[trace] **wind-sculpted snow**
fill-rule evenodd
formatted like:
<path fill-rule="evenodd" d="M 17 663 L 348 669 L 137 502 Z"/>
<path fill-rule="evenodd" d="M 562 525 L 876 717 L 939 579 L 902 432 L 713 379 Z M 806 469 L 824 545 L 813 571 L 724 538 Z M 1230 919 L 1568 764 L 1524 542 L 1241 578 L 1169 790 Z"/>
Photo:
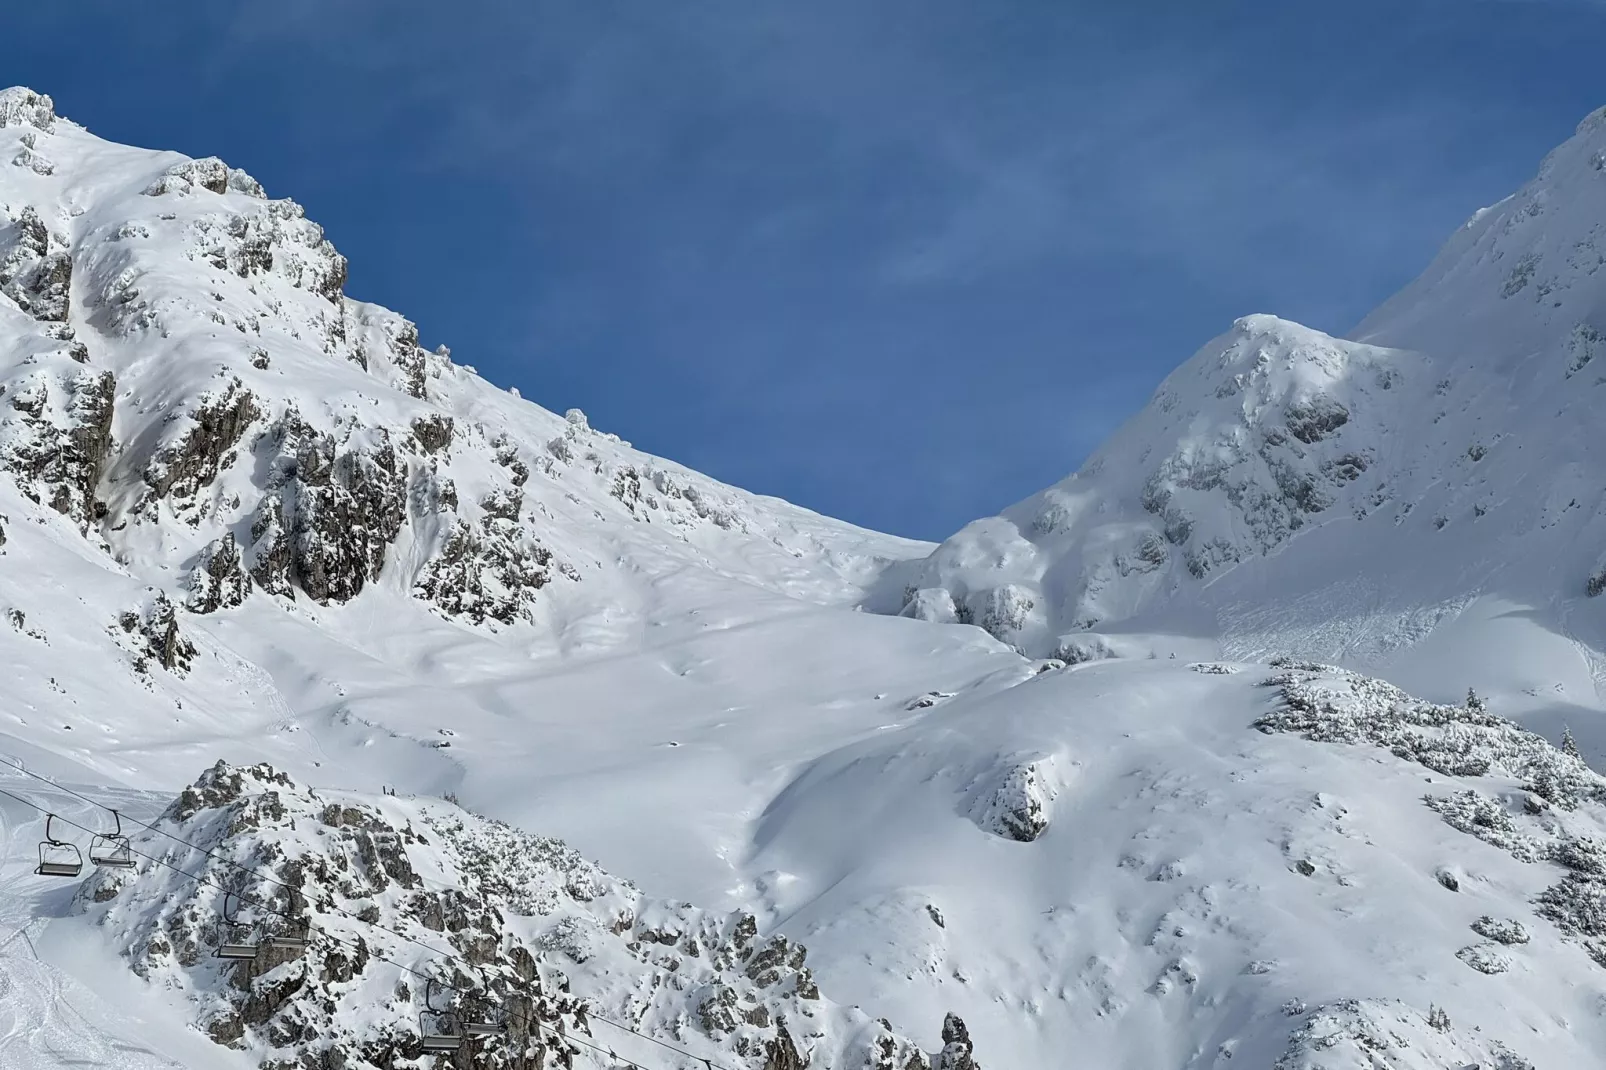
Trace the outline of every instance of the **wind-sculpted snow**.
<path fill-rule="evenodd" d="M 1098 1066 L 1366 1068 L 1372 1055 L 1402 1069 L 1567 1064 L 1598 1037 L 1606 963 L 1597 963 L 1600 900 L 1592 882 L 1606 820 L 1605 779 L 1559 749 L 1484 709 L 1437 706 L 1351 672 L 1294 662 L 1276 666 L 1110 659 L 1043 672 L 1007 688 L 956 695 L 897 726 L 812 761 L 766 811 L 757 866 L 809 876 L 770 892 L 776 913 L 814 947 L 871 949 L 821 965 L 822 982 L 893 994 L 892 1010 L 950 999 L 977 1037 L 1007 1035 L 1024 1020 L 1043 1035 L 1027 1049 L 1045 1066 L 1062 1050 Z M 1499 816 L 1453 812 L 1467 794 L 1493 801 Z M 1498 830 L 1508 826 L 1537 845 L 1532 855 L 1513 852 Z"/>
<path fill-rule="evenodd" d="M 603 872 L 560 841 L 529 835 L 446 804 L 311 792 L 266 765 L 238 769 L 219 763 L 178 796 L 156 825 L 187 845 L 152 832 L 137 836 L 134 847 L 194 876 L 159 867 L 98 873 L 78 892 L 79 907 L 113 935 L 135 971 L 150 982 L 186 993 L 199 1023 L 217 1043 L 249 1051 L 264 1067 L 357 1070 L 415 1065 L 427 977 L 454 988 L 450 1006 L 467 1020 L 500 1022 L 508 1032 L 446 1061 L 452 1065 L 513 1068 L 612 1066 L 607 1050 L 640 1052 L 641 1040 L 598 1019 L 622 1023 L 729 1066 L 769 1070 L 828 1065 L 925 1070 L 927 1055 L 862 1012 L 839 1008 L 823 998 L 805 963 L 805 950 L 781 936 L 761 936 L 751 914 L 716 915 L 687 904 L 654 900 Z M 212 958 L 219 943 L 297 934 L 308 924 L 314 935 L 305 955 L 277 947 L 243 962 Z M 239 926 L 225 924 L 225 893 L 240 895 Z"/>

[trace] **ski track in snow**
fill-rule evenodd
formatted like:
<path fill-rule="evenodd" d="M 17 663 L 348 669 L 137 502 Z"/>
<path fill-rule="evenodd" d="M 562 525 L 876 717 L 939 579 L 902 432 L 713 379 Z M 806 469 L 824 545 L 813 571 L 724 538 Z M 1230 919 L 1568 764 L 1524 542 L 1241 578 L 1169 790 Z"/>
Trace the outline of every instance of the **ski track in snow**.
<path fill-rule="evenodd" d="M 65 902 L 60 886 L 31 874 L 36 861 L 34 845 L 43 836 L 43 823 L 34 809 L 8 798 L 0 798 L 0 834 L 6 847 L 0 871 L 0 993 L 0 1065 L 9 1070 L 56 1070 L 71 1067 L 92 1067 L 113 1070 L 183 1070 L 184 1064 L 153 1048 L 150 1026 L 112 1007 L 57 966 L 41 958 L 33 938 Z M 31 790 L 37 783 L 0 769 L 0 786 L 93 827 L 101 822 L 101 812 L 67 795 Z"/>

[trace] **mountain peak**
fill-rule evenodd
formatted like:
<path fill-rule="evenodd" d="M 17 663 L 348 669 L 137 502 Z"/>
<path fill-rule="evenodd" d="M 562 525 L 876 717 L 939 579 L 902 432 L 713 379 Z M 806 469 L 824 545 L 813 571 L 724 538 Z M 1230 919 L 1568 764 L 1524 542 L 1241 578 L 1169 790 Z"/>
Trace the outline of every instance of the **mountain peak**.
<path fill-rule="evenodd" d="M 1280 605 L 1324 644 L 1363 625 L 1383 604 L 1459 606 L 1494 585 L 1507 595 L 1548 605 L 1606 590 L 1606 512 L 1588 475 L 1606 463 L 1596 432 L 1606 400 L 1598 391 L 1606 333 L 1606 119 L 1606 108 L 1580 123 L 1579 133 L 1548 156 L 1533 181 L 1456 232 L 1421 277 L 1378 309 L 1346 340 L 1268 315 L 1245 316 L 1166 378 L 1148 403 L 1070 478 L 954 535 L 929 558 L 909 589 L 907 615 L 980 623 L 997 637 L 1039 657 L 1112 650 L 1109 631 L 1129 631 L 1160 605 L 1201 612 L 1208 635 L 1224 628 L 1226 642 L 1259 643 L 1234 632 Z M 1414 626 L 1393 631 L 1378 652 L 1421 634 Z"/>
<path fill-rule="evenodd" d="M 16 86 L 0 90 L 0 127 L 21 124 L 31 125 L 42 131 L 49 132 L 57 119 L 52 98 L 25 87 Z"/>

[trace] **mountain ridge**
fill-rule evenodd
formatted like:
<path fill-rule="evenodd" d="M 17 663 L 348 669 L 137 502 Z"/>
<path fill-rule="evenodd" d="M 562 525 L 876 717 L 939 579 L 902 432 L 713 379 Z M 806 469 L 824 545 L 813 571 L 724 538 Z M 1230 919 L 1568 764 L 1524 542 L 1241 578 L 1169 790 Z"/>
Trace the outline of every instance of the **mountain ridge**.
<path fill-rule="evenodd" d="M 1151 399 L 1073 476 L 951 537 L 921 565 L 903 612 L 934 620 L 972 620 L 1031 655 L 1084 656 L 1121 645 L 1122 631 L 1143 631 L 1158 613 L 1195 618 L 1235 649 L 1233 617 L 1242 608 L 1294 602 L 1348 571 L 1406 590 L 1404 600 L 1444 605 L 1446 619 L 1485 594 L 1545 608 L 1552 625 L 1606 585 L 1601 489 L 1589 476 L 1605 461 L 1591 445 L 1601 379 L 1591 364 L 1606 332 L 1606 286 L 1598 273 L 1606 258 L 1606 114 L 1598 110 L 1580 124 L 1576 136 L 1548 156 L 1533 182 L 1462 226 L 1422 275 L 1341 339 L 1273 317 L 1245 317 L 1168 376 Z M 1346 657 L 1333 646 L 1311 653 Z"/>

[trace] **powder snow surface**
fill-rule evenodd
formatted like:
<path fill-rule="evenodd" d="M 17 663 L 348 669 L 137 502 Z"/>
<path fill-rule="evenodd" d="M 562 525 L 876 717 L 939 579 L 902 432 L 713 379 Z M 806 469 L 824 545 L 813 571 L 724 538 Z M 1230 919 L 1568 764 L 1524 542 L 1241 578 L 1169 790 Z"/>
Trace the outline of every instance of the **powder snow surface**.
<path fill-rule="evenodd" d="M 1344 340 L 1264 315 L 1243 320 L 1185 364 L 1079 474 L 935 547 L 879 535 L 723 485 L 514 396 L 418 341 L 405 319 L 342 294 L 343 262 L 298 208 L 223 164 L 101 142 L 21 89 L 0 96 L 0 756 L 149 820 L 212 762 L 268 763 L 318 791 L 435 796 L 570 845 L 655 898 L 757 916 L 759 932 L 801 940 L 825 999 L 939 1051 L 945 1014 L 963 1017 L 983 1067 L 1343 1070 L 1606 1066 L 1606 967 L 1591 954 L 1606 908 L 1587 845 L 1606 839 L 1606 810 L 1591 773 L 1510 722 L 1485 730 L 1339 669 L 1301 669 L 1325 729 L 1291 719 L 1283 652 L 1359 669 L 1441 704 L 1477 688 L 1491 709 L 1558 742 L 1567 724 L 1596 768 L 1606 766 L 1601 604 L 1588 595 L 1606 553 L 1597 411 L 1605 340 L 1606 124 L 1591 118 L 1523 191 L 1468 223 L 1426 274 Z M 243 1068 L 256 1063 L 199 1031 L 194 991 L 139 979 L 122 955 L 141 918 L 74 905 L 74 884 L 32 876 L 39 814 L 0 797 L 0 1067 Z M 106 816 L 40 782 L 0 770 L 0 786 L 90 826 Z M 114 406 L 99 449 L 100 376 L 110 373 Z M 631 1049 L 647 1066 L 678 1066 L 670 1052 Z M 398 814 L 441 804 L 379 801 Z M 1562 887 L 1572 914 L 1543 905 Z"/>

